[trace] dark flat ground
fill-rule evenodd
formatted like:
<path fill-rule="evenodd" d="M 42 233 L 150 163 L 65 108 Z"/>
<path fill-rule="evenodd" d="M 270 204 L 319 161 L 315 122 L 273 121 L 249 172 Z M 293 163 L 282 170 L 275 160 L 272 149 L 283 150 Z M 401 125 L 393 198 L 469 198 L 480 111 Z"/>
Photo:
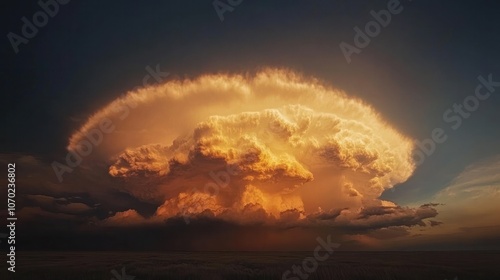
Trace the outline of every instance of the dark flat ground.
<path fill-rule="evenodd" d="M 312 256 L 314 252 L 139 252 L 18 252 L 16 259 L 16 273 L 7 273 L 4 265 L 0 275 L 0 279 L 79 280 L 100 279 L 111 280 L 198 279 L 282 279 L 283 272 L 291 268 L 294 264 L 301 265 L 304 258 Z M 500 279 L 500 251 L 461 251 L 443 252 L 334 252 L 326 261 L 320 262 L 318 268 L 306 279 L 361 279 L 415 279 L 430 280 L 434 279 L 463 280 Z M 126 275 L 135 276 L 135 278 L 122 277 L 122 267 L 125 267 Z M 120 274 L 118 278 L 111 271 L 115 270 Z M 285 279 L 299 280 L 292 275 Z M 6 263 L 4 255 L 2 263 Z"/>

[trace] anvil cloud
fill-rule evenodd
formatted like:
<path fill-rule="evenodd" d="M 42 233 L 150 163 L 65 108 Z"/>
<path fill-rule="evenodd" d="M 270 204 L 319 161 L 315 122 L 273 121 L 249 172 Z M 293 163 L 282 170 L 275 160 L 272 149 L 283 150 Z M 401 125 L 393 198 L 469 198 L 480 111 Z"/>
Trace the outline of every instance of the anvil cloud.
<path fill-rule="evenodd" d="M 118 213 L 122 225 L 128 218 L 135 224 L 138 219 L 150 220 L 170 218 L 185 214 L 206 216 L 240 224 L 259 222 L 266 223 L 309 224 L 332 212 L 339 212 L 328 220 L 332 224 L 364 224 L 397 225 L 390 221 L 414 213 L 416 222 L 401 221 L 401 225 L 409 226 L 422 223 L 421 219 L 437 215 L 432 210 L 430 215 L 416 215 L 419 211 L 401 208 L 393 203 L 378 199 L 382 192 L 407 179 L 416 167 L 412 159 L 413 142 L 390 126 L 373 108 L 358 99 L 347 96 L 344 92 L 327 87 L 316 80 L 285 70 L 266 69 L 254 75 L 206 75 L 193 80 L 176 80 L 130 92 L 95 113 L 69 140 L 68 151 L 76 151 L 81 140 L 105 118 L 111 119 L 116 126 L 116 133 L 108 134 L 92 158 L 109 163 L 108 174 L 120 182 L 121 190 L 144 202 L 156 204 L 158 208 L 154 215 L 145 219 L 141 215 Z M 228 184 L 210 193 L 205 186 L 214 180 L 208 174 L 228 169 L 233 170 Z M 121 116 L 124 106 L 133 109 L 127 119 Z M 389 209 L 383 213 L 368 214 L 367 209 Z M 110 217 L 105 223 L 112 223 L 117 219 Z"/>

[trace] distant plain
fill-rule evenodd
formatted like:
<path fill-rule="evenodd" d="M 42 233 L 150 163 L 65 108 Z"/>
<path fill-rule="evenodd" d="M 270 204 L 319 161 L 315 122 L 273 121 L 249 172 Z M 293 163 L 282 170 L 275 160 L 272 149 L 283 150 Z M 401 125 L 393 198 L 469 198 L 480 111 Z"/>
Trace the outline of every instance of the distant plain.
<path fill-rule="evenodd" d="M 9 273 L 6 279 L 3 275 L 0 279 L 75 280 L 107 279 L 118 280 L 201 279 L 282 279 L 283 272 L 290 269 L 293 264 L 301 265 L 303 259 L 312 256 L 312 252 L 19 252 L 16 261 L 16 274 Z M 436 279 L 442 280 L 489 279 L 500 279 L 500 251 L 467 251 L 433 252 L 425 251 L 423 252 L 335 252 L 325 261 L 319 263 L 319 268 L 306 279 L 370 280 L 421 279 L 429 280 Z M 127 275 L 136 277 L 117 279 L 110 271 L 115 270 L 121 274 L 124 267 Z M 301 279 L 293 274 L 286 279 Z M 7 274 L 5 268 L 0 275 Z"/>

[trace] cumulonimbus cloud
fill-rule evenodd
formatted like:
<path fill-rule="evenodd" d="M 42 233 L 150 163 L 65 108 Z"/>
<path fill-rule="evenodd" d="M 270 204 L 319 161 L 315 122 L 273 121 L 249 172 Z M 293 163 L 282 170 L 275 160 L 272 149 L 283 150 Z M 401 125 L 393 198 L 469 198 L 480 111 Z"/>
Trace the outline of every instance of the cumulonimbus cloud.
<path fill-rule="evenodd" d="M 182 215 L 205 215 L 235 222 L 256 221 L 290 222 L 303 221 L 338 211 L 331 218 L 339 223 L 346 219 L 362 220 L 362 215 L 372 216 L 363 220 L 380 225 L 397 226 L 401 224 L 380 221 L 386 219 L 403 219 L 402 225 L 420 224 L 419 220 L 437 214 L 423 215 L 417 210 L 403 210 L 394 204 L 379 199 L 382 192 L 406 180 L 413 172 L 415 165 L 412 159 L 413 142 L 390 126 L 371 106 L 338 90 L 326 86 L 312 78 L 308 78 L 287 70 L 266 69 L 254 75 L 205 75 L 193 80 L 176 80 L 130 92 L 95 113 L 69 140 L 68 150 L 77 152 L 79 143 L 105 118 L 111 120 L 117 131 L 107 134 L 92 156 L 107 162 L 109 175 L 121 181 L 122 190 L 143 201 L 156 204 L 158 208 L 153 218 L 167 218 Z M 400 217 L 413 214 L 417 221 Z M 385 213 L 370 213 L 374 208 Z M 120 214 L 120 222 L 128 216 Z"/>

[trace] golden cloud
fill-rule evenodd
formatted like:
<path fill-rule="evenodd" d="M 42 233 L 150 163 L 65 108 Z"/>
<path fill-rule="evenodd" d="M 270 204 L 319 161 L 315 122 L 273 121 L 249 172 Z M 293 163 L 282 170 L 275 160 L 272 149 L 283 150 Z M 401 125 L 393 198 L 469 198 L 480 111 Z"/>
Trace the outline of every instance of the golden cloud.
<path fill-rule="evenodd" d="M 369 207 L 386 207 L 387 202 L 378 200 L 383 191 L 405 181 L 412 174 L 415 167 L 411 154 L 413 147 L 412 141 L 391 127 L 371 106 L 338 90 L 327 87 L 316 80 L 285 70 L 268 69 L 253 75 L 206 75 L 193 80 L 177 80 L 127 93 L 95 113 L 69 140 L 68 151 L 77 151 L 81 142 L 107 118 L 116 126 L 115 133 L 108 133 L 92 155 L 109 162 L 109 174 L 123 183 L 122 190 L 142 200 L 158 204 L 155 217 L 170 217 L 203 214 L 237 222 L 254 221 L 303 220 L 320 209 L 347 209 L 337 218 L 358 216 Z M 399 209 L 389 215 L 399 216 L 410 212 Z M 376 217 L 372 223 L 382 223 Z"/>

